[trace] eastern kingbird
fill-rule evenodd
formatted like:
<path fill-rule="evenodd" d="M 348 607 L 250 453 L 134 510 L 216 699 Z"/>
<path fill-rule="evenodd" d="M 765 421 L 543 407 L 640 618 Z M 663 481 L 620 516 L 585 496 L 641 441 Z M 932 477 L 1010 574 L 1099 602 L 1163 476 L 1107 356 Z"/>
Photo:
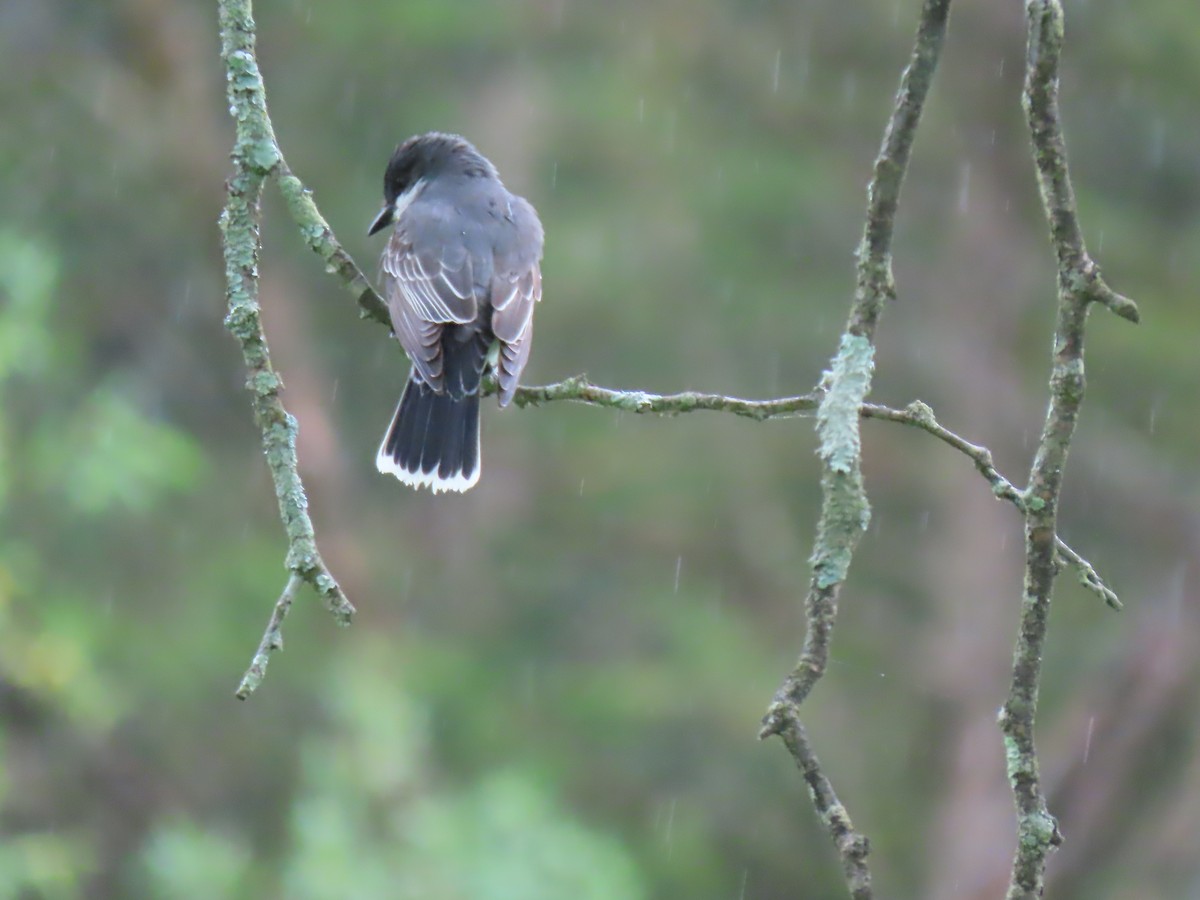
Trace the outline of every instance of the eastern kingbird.
<path fill-rule="evenodd" d="M 531 350 L 533 309 L 541 297 L 542 226 L 532 205 L 505 189 L 494 166 L 463 137 L 430 132 L 407 139 L 393 152 L 384 177 L 384 207 L 368 230 L 371 235 L 392 224 L 396 225 L 381 259 L 381 281 L 394 332 L 412 363 L 409 380 L 376 457 L 377 468 L 416 488 L 463 492 L 476 484 L 480 474 L 480 383 L 484 371 L 495 373 L 501 407 L 510 403 Z"/>

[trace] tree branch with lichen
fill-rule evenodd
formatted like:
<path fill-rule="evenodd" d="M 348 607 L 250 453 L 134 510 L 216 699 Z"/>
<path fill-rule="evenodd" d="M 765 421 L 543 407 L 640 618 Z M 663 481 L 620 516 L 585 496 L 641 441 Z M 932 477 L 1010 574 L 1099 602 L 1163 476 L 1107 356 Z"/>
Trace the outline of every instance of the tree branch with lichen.
<path fill-rule="evenodd" d="M 1069 174 L 1058 103 L 1058 69 L 1064 38 L 1064 15 L 1060 0 L 1027 0 L 1026 9 L 1028 35 L 1023 104 L 1031 137 L 1036 174 L 1058 268 L 1057 313 L 1048 411 L 1023 498 L 1025 521 L 1025 557 L 1024 593 L 1009 692 L 998 719 L 1004 737 L 1008 775 L 1017 810 L 1017 844 L 1007 896 L 1012 900 L 1043 896 L 1047 859 L 1063 840 L 1041 787 L 1034 730 L 1053 584 L 1058 570 L 1056 536 L 1058 507 L 1068 452 L 1084 397 L 1084 333 L 1089 305 L 1096 301 L 1132 323 L 1139 319 L 1136 305 L 1107 286 L 1086 249 Z"/>
<path fill-rule="evenodd" d="M 285 565 L 289 573 L 287 584 L 273 610 L 268 626 L 235 695 L 245 700 L 263 681 L 271 652 L 283 648 L 281 626 L 301 581 L 314 587 L 338 622 L 347 625 L 355 611 L 319 555 L 304 488 L 297 470 L 296 448 L 297 422 L 285 409 L 279 395 L 283 385 L 271 362 L 258 303 L 258 261 L 261 249 L 260 204 L 265 179 L 285 169 L 266 109 L 265 92 L 255 56 L 254 26 L 249 0 L 222 0 L 219 5 L 222 57 L 225 66 L 228 98 L 237 129 L 232 154 L 233 172 L 227 182 L 227 201 L 220 220 L 225 268 L 228 311 L 225 324 L 240 344 L 248 373 L 247 383 L 288 542 Z"/>
<path fill-rule="evenodd" d="M 616 390 L 592 384 L 583 374 L 548 385 L 518 387 L 513 400 L 518 407 L 539 406 L 553 402 L 572 402 L 641 415 L 671 416 L 698 411 L 722 412 L 759 421 L 813 415 L 822 402 L 823 390 L 796 396 L 761 400 L 745 399 L 713 393 L 685 392 L 669 394 Z M 991 486 L 994 495 L 1013 504 L 1022 514 L 1025 509 L 1025 494 L 995 468 L 992 453 L 988 448 L 975 444 L 940 424 L 931 408 L 919 399 L 901 409 L 865 402 L 858 411 L 862 418 L 894 422 L 922 430 L 968 457 Z M 1121 609 L 1119 598 L 1087 560 L 1056 536 L 1056 546 L 1061 562 L 1076 569 L 1080 583 L 1113 609 Z M 484 389 L 490 394 L 495 392 L 495 384 L 487 384 Z"/>
<path fill-rule="evenodd" d="M 763 401 L 692 392 L 665 395 L 603 388 L 578 375 L 555 384 L 519 388 L 514 401 L 521 408 L 565 400 L 641 414 L 673 415 L 707 410 L 760 420 L 815 415 L 822 469 L 822 503 L 806 601 L 806 634 L 799 660 L 772 700 L 759 736 L 779 735 L 803 774 L 820 819 L 837 847 L 852 897 L 871 897 L 867 839 L 857 832 L 820 766 L 799 717 L 799 708 L 823 674 L 828 661 L 840 590 L 870 513 L 862 477 L 860 419 L 880 419 L 919 428 L 968 457 L 998 497 L 1011 503 L 1024 516 L 1026 537 L 1025 593 L 1010 693 L 1000 716 L 1018 813 L 1018 842 L 1009 897 L 1035 897 L 1043 890 L 1045 859 L 1061 839 L 1039 786 L 1033 728 L 1051 586 L 1061 564 L 1074 566 L 1083 585 L 1115 609 L 1121 604 L 1094 568 L 1056 535 L 1057 507 L 1063 469 L 1083 394 L 1083 330 L 1089 305 L 1095 302 L 1136 323 L 1137 305 L 1108 287 L 1084 245 L 1070 183 L 1057 106 L 1057 66 L 1062 43 L 1062 11 L 1059 0 L 1028 0 L 1029 46 L 1024 97 L 1040 188 L 1058 264 L 1059 302 L 1050 408 L 1025 491 L 997 472 L 990 452 L 940 425 L 930 408 L 917 400 L 901 410 L 866 402 L 873 370 L 875 330 L 886 303 L 896 295 L 890 258 L 899 197 L 920 117 L 944 40 L 950 0 L 924 0 L 912 55 L 904 71 L 869 185 L 867 217 L 857 254 L 856 287 L 847 326 L 825 379 L 815 392 Z M 266 180 L 275 182 L 305 242 L 356 299 L 361 316 L 391 327 L 388 309 L 322 217 L 307 188 L 288 168 L 274 135 L 255 58 L 251 0 L 219 0 L 223 58 L 236 136 L 222 228 L 229 308 L 227 326 L 241 344 L 255 411 L 288 538 L 288 579 L 237 696 L 246 698 L 263 679 L 270 653 L 282 646 L 281 626 L 302 583 L 315 587 L 340 623 L 348 622 L 353 610 L 318 554 L 295 458 L 296 423 L 278 399 L 282 383 L 271 364 L 257 302 L 260 198 Z"/>
<path fill-rule="evenodd" d="M 891 246 L 899 197 L 921 115 L 943 45 L 950 0 L 924 0 L 913 50 L 902 76 L 867 191 L 868 203 L 863 236 L 857 252 L 856 290 L 845 332 L 824 382 L 825 391 L 817 411 L 818 452 L 822 463 L 822 503 L 811 561 L 813 572 L 805 604 L 806 633 L 800 658 L 775 695 L 764 718 L 759 737 L 791 735 L 784 743 L 804 771 L 817 767 L 815 755 L 808 754 L 799 717 L 799 708 L 826 669 L 839 597 L 854 552 L 869 521 L 869 505 L 862 478 L 859 422 L 862 406 L 870 389 L 874 360 L 874 334 L 884 306 L 896 293 L 892 269 Z M 870 872 L 866 864 L 868 841 L 855 831 L 847 814 L 835 820 L 821 815 L 839 850 L 850 895 L 859 900 L 872 897 Z M 819 814 L 823 805 L 822 794 L 812 791 Z M 828 801 L 844 811 L 829 786 Z"/>

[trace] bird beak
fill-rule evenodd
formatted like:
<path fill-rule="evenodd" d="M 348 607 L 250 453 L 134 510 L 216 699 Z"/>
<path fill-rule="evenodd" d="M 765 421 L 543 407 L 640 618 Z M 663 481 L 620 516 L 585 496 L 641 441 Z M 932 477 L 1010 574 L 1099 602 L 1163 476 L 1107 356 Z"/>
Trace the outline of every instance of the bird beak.
<path fill-rule="evenodd" d="M 387 204 L 380 212 L 371 225 L 368 232 L 368 236 L 373 235 L 393 223 L 395 211 L 393 204 Z"/>

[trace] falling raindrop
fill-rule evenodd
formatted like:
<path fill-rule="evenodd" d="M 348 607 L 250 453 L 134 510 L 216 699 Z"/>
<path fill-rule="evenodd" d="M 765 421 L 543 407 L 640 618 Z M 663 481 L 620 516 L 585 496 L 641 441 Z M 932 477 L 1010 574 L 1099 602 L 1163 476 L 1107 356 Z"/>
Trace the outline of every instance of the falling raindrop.
<path fill-rule="evenodd" d="M 793 68 L 794 73 L 793 78 L 797 88 L 802 92 L 806 86 L 809 72 L 809 60 L 806 53 Z"/>
<path fill-rule="evenodd" d="M 780 48 L 775 55 L 772 72 L 772 93 L 779 93 L 781 70 L 782 51 Z"/>
<path fill-rule="evenodd" d="M 673 590 L 676 595 L 679 591 L 682 563 L 682 555 L 677 557 L 677 558 L 674 576 L 674 581 Z"/>
<path fill-rule="evenodd" d="M 1160 409 L 1161 402 L 1160 398 L 1156 397 L 1151 404 L 1149 412 L 1149 418 L 1148 425 L 1149 433 L 1153 434 L 1155 433 L 1157 417 Z"/>
<path fill-rule="evenodd" d="M 673 827 L 676 805 L 676 798 L 672 798 L 670 802 L 665 829 L 665 835 L 664 839 L 668 850 L 668 860 L 671 856 L 673 851 Z"/>
<path fill-rule="evenodd" d="M 1095 722 L 1095 716 L 1090 716 L 1088 722 L 1085 739 L 1085 744 L 1083 758 L 1083 764 L 1086 765 L 1089 757 Z"/>
<path fill-rule="evenodd" d="M 336 403 L 340 382 L 340 378 L 335 378 L 333 382 L 331 397 L 331 403 Z"/>
<path fill-rule="evenodd" d="M 739 900 L 745 900 L 748 880 L 748 867 L 743 869 L 739 894 Z"/>
<path fill-rule="evenodd" d="M 960 168 L 960 174 L 958 196 L 958 211 L 963 214 L 967 213 L 969 206 L 970 179 L 971 173 L 971 164 L 965 161 Z"/>
<path fill-rule="evenodd" d="M 1167 131 L 1167 125 L 1165 119 L 1160 118 L 1154 122 L 1151 134 L 1150 147 L 1150 163 L 1155 167 L 1161 167 L 1165 159 L 1165 147 Z"/>
<path fill-rule="evenodd" d="M 674 152 L 676 139 L 677 123 L 677 114 L 675 110 L 670 110 L 667 114 L 666 118 L 665 133 L 665 150 L 668 154 Z"/>
<path fill-rule="evenodd" d="M 528 662 L 522 672 L 522 697 L 526 705 L 531 707 L 535 705 L 536 699 L 537 675 L 537 666 L 536 662 Z"/>
<path fill-rule="evenodd" d="M 182 291 L 174 296 L 175 302 L 172 303 L 171 312 L 171 316 L 173 320 L 178 321 L 183 318 L 190 303 L 192 294 L 192 283 L 190 279 L 184 282 Z"/>
<path fill-rule="evenodd" d="M 582 497 L 584 493 L 585 482 L 586 478 L 581 478 L 579 486 L 579 496 Z"/>

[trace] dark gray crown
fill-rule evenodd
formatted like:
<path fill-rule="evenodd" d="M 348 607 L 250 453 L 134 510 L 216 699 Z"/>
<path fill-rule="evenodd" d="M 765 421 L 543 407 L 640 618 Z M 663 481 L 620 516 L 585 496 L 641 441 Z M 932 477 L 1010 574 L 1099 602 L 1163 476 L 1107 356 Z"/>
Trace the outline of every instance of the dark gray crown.
<path fill-rule="evenodd" d="M 495 168 L 471 143 L 461 136 L 436 132 L 431 132 L 409 138 L 397 147 L 390 160 L 385 173 L 384 192 L 386 202 L 391 203 L 418 179 L 450 174 L 468 177 L 499 178 Z"/>

